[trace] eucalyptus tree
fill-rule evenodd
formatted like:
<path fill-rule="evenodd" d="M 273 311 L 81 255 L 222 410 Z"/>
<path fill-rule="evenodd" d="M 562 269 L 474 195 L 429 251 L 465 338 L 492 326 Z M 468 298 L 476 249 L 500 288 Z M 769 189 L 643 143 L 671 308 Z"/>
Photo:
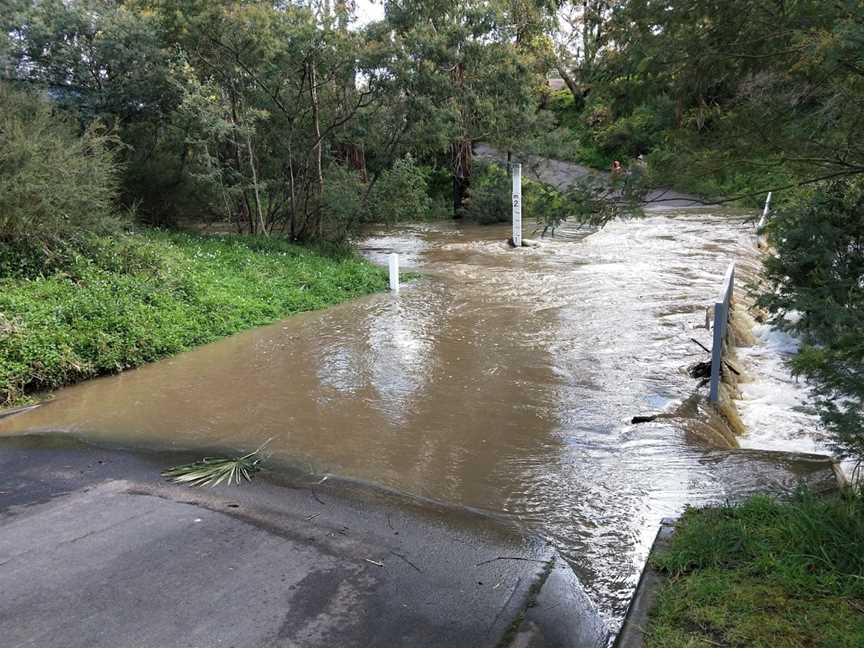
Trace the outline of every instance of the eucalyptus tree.
<path fill-rule="evenodd" d="M 294 3 L 170 0 L 30 0 L 19 0 L 9 25 L 10 80 L 45 88 L 54 104 L 72 109 L 83 123 L 100 120 L 120 134 L 127 178 L 125 196 L 146 214 L 181 213 L 190 217 L 227 219 L 242 230 L 263 233 L 282 231 L 296 239 L 342 238 L 346 222 L 328 232 L 324 195 L 327 173 L 350 152 L 351 127 L 363 109 L 370 107 L 379 93 L 363 69 L 364 33 L 347 30 L 350 5 L 338 2 L 332 7 Z"/>
<path fill-rule="evenodd" d="M 673 3 L 650 0 L 630 0 L 613 14 L 612 31 L 614 46 L 605 59 L 605 89 L 619 115 L 627 115 L 641 105 L 659 106 L 658 98 L 666 97 L 674 107 L 674 129 L 666 138 L 686 149 L 707 148 L 723 154 L 722 164 L 738 164 L 750 170 L 779 169 L 772 183 L 756 190 L 760 193 L 802 181 L 859 173 L 864 169 L 864 149 L 858 136 L 864 116 L 858 108 L 863 98 L 864 7 L 857 0 L 780 2 L 689 0 Z M 711 172 L 711 167 L 692 166 L 692 159 L 681 155 L 695 173 Z"/>
<path fill-rule="evenodd" d="M 181 2 L 159 4 L 170 41 L 176 44 L 178 56 L 171 75 L 184 95 L 180 110 L 190 116 L 195 126 L 188 139 L 191 144 L 195 174 L 210 186 L 226 219 L 245 230 L 265 234 L 281 228 L 295 238 L 310 238 L 323 235 L 320 209 L 323 186 L 323 147 L 321 129 L 322 84 L 318 74 L 326 58 L 338 75 L 338 45 L 330 32 L 323 33 L 315 12 L 307 7 L 288 5 L 278 9 L 267 3 L 225 3 L 194 6 Z"/>
<path fill-rule="evenodd" d="M 452 177 L 454 215 L 458 215 L 466 199 L 470 184 L 473 154 L 471 145 L 476 141 L 502 139 L 517 133 L 536 104 L 534 91 L 538 72 L 518 39 L 519 30 L 509 3 L 478 0 L 388 0 L 385 4 L 385 22 L 378 27 L 390 45 L 387 66 L 391 73 L 392 91 L 402 119 L 401 126 L 419 150 L 426 152 L 448 151 Z"/>
<path fill-rule="evenodd" d="M 359 214 L 352 205 L 349 216 L 335 212 L 347 203 L 327 195 L 351 190 L 365 204 L 380 174 L 409 152 L 421 156 L 450 155 L 456 212 L 464 202 L 470 181 L 473 143 L 478 140 L 510 141 L 523 129 L 535 109 L 534 92 L 543 76 L 535 42 L 542 38 L 536 19 L 522 10 L 535 0 L 387 1 L 385 20 L 362 29 L 351 29 L 351 2 L 299 2 L 163 0 L 16 0 L 6 43 L 15 80 L 45 87 L 54 103 L 70 108 L 84 124 L 97 119 L 117 131 L 124 145 L 120 150 L 126 171 L 123 196 L 155 221 L 162 213 L 231 221 L 239 230 L 264 234 L 279 232 L 301 240 L 343 237 Z"/>
<path fill-rule="evenodd" d="M 564 0 L 559 3 L 557 24 L 553 30 L 556 54 L 556 68 L 572 95 L 577 106 L 581 108 L 592 87 L 593 83 L 602 72 L 603 55 L 612 43 L 612 33 L 611 22 L 613 11 L 624 3 L 620 0 Z"/>

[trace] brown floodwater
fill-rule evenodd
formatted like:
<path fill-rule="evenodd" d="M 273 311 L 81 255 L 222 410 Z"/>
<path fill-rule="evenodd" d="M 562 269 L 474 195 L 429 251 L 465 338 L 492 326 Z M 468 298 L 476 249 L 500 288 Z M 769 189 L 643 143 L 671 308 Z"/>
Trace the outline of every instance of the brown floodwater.
<path fill-rule="evenodd" d="M 0 434 L 61 430 L 95 442 L 131 447 L 253 449 L 269 438 L 274 460 L 374 483 L 410 493 L 511 517 L 555 543 L 575 568 L 602 613 L 614 623 L 620 620 L 660 518 L 679 512 L 685 504 L 719 500 L 758 481 L 768 465 L 711 449 L 693 429 L 704 411 L 686 367 L 706 355 L 689 340 L 695 336 L 710 346 L 710 335 L 704 328 L 706 306 L 712 303 L 729 260 L 754 265 L 753 228 L 737 212 L 654 213 L 591 233 L 567 227 L 537 247 L 512 250 L 505 245 L 508 229 L 447 223 L 412 226 L 370 233 L 361 243 L 363 253 L 383 265 L 387 252 L 400 252 L 403 267 L 423 274 L 396 294 L 380 294 L 243 333 L 155 364 L 64 389 L 47 406 L 0 422 Z M 671 415 L 648 424 L 631 425 L 631 417 L 665 411 Z"/>

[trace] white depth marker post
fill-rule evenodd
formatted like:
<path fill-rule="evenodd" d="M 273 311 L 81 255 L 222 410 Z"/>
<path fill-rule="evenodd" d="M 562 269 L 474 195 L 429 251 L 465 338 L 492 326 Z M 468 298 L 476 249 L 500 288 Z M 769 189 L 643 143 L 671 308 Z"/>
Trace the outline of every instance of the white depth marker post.
<path fill-rule="evenodd" d="M 399 291 L 399 256 L 396 252 L 389 255 L 389 282 L 391 291 L 398 293 Z"/>
<path fill-rule="evenodd" d="M 512 169 L 512 239 L 514 247 L 521 248 L 522 240 L 522 198 L 521 185 L 522 171 L 520 163 L 513 163 L 511 167 Z"/>

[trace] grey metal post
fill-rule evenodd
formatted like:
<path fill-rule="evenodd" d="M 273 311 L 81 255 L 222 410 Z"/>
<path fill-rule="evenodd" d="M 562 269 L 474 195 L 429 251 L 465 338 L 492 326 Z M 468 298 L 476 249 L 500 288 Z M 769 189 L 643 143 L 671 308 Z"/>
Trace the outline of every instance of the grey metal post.
<path fill-rule="evenodd" d="M 709 400 L 715 403 L 719 401 L 719 392 L 721 367 L 728 323 L 731 301 L 734 291 L 735 264 L 731 263 L 726 272 L 718 299 L 715 303 L 714 322 Z"/>
<path fill-rule="evenodd" d="M 709 401 L 717 403 L 719 400 L 719 395 L 720 373 L 723 353 L 724 333 L 724 325 L 727 315 L 724 302 L 715 302 L 714 321 L 714 326 L 712 352 Z"/>

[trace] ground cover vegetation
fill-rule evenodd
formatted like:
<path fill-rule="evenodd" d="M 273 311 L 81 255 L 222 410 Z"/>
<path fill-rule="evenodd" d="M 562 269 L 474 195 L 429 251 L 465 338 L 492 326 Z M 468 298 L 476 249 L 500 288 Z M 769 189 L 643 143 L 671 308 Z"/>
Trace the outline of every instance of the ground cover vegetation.
<path fill-rule="evenodd" d="M 802 491 L 791 501 L 783 503 L 759 496 L 738 505 L 687 511 L 677 525 L 669 550 L 656 556 L 653 566 L 666 576 L 647 630 L 646 645 L 653 648 L 716 646 L 766 648 L 788 648 L 810 646 L 853 648 L 864 644 L 864 498 L 854 494 L 819 499 Z"/>
<path fill-rule="evenodd" d="M 320 308 L 386 287 L 385 271 L 351 254 L 326 254 L 276 238 L 207 236 L 146 230 L 90 239 L 86 248 L 66 251 L 50 274 L 35 274 L 32 266 L 19 267 L 0 279 L 0 404 L 15 404 L 34 391 L 54 388 L 76 381 L 137 366 L 294 313 Z"/>

